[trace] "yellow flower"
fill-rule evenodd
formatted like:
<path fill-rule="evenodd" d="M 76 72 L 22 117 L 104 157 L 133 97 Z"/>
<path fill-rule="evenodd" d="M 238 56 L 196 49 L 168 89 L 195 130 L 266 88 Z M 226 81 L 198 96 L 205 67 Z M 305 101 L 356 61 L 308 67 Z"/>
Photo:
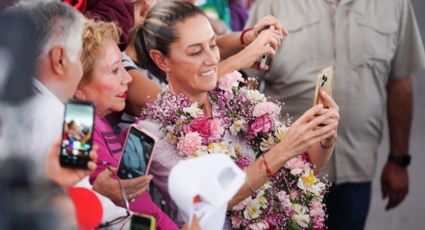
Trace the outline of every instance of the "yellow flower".
<path fill-rule="evenodd" d="M 313 186 L 315 184 L 316 178 L 313 171 L 310 171 L 310 173 L 306 175 L 303 176 L 302 179 L 304 183 L 305 184 L 309 186 Z"/>

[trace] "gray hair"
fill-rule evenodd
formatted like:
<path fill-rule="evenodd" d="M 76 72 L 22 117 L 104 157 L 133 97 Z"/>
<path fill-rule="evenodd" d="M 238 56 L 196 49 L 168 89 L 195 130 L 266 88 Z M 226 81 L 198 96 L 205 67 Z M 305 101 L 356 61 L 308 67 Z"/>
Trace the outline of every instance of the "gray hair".
<path fill-rule="evenodd" d="M 56 1 L 33 1 L 21 1 L 11 8 L 11 10 L 22 11 L 29 13 L 36 24 L 36 37 L 35 41 L 38 45 L 37 53 L 36 57 L 41 58 L 48 54 L 52 47 L 56 45 L 61 45 L 65 48 L 67 57 L 69 58 L 71 62 L 75 62 L 79 58 L 78 53 L 82 46 L 82 35 L 84 27 L 84 16 L 79 12 L 75 10 L 68 4 Z"/>

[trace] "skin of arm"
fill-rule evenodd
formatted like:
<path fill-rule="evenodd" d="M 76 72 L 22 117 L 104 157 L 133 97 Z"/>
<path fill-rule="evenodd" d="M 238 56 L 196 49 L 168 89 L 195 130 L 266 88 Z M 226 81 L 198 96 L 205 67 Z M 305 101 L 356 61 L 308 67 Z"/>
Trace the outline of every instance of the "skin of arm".
<path fill-rule="evenodd" d="M 392 80 L 387 83 L 387 93 L 388 97 L 387 104 L 387 112 L 389 128 L 390 142 L 390 153 L 396 156 L 402 156 L 408 153 L 409 147 L 409 140 L 412 117 L 412 104 L 413 98 L 411 77 L 409 76 L 396 80 Z M 409 187 L 408 171 L 406 167 L 401 166 L 393 162 L 387 162 L 384 167 L 381 177 L 381 186 L 383 198 L 389 197 L 389 200 L 385 210 L 388 210 L 397 206 L 404 200 L 408 193 Z"/>

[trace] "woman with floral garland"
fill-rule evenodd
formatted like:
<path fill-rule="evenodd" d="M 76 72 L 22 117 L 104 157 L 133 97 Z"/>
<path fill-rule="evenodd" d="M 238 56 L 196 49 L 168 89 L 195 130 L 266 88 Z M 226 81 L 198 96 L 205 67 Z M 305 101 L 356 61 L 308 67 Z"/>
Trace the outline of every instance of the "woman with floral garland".
<path fill-rule="evenodd" d="M 143 45 L 137 51 L 151 73 L 166 76 L 169 82 L 169 88 L 162 93 L 155 102 L 150 104 L 142 113 L 142 119 L 138 125 L 156 134 L 160 137 L 156 145 L 151 171 L 154 176 L 154 181 L 166 194 L 169 171 L 180 160 L 205 154 L 224 153 L 230 156 L 247 174 L 246 182 L 229 203 L 229 219 L 233 228 L 306 228 L 323 229 L 324 216 L 322 200 L 326 184 L 316 178 L 315 174 L 325 166 L 332 154 L 339 118 L 338 106 L 328 94 L 321 93 L 324 103 L 311 108 L 288 128 L 280 122 L 278 117 L 280 106 L 270 102 L 258 91 L 239 86 L 243 80 L 238 73 L 228 74 L 217 80 L 217 64 L 221 58 L 215 41 L 216 37 L 206 16 L 196 7 L 183 1 L 172 0 L 159 3 L 148 13 L 138 38 Z M 183 221 L 186 217 L 179 216 L 178 220 Z M 267 44 L 258 49 L 270 48 Z"/>

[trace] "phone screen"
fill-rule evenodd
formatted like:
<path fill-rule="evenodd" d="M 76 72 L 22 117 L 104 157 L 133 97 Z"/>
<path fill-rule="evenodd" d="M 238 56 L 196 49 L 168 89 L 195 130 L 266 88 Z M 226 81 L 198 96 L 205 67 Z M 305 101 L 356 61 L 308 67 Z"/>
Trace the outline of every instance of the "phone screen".
<path fill-rule="evenodd" d="M 122 156 L 118 170 L 118 176 L 122 179 L 129 179 L 145 175 L 147 168 L 155 142 L 155 140 L 151 137 L 142 131 L 131 125 L 130 127 L 125 145 L 123 151 Z"/>
<path fill-rule="evenodd" d="M 154 217 L 153 216 L 137 215 L 133 215 L 131 218 L 130 230 L 154 230 L 156 222 Z"/>
<path fill-rule="evenodd" d="M 88 102 L 71 101 L 66 104 L 65 109 L 61 147 L 60 160 L 61 165 L 67 167 L 71 167 L 86 168 L 89 157 L 89 153 L 92 147 L 92 138 L 94 119 L 94 107 L 92 103 Z"/>

